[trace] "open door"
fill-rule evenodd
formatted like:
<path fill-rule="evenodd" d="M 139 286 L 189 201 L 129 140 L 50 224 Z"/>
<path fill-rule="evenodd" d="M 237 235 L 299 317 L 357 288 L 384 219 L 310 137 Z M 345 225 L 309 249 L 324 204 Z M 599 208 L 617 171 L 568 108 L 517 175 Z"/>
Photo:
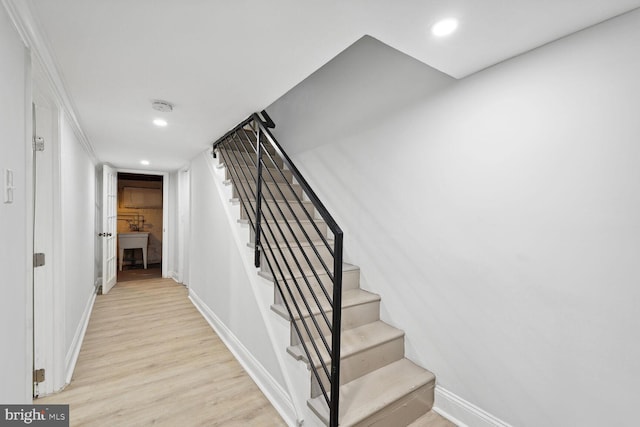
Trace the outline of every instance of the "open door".
<path fill-rule="evenodd" d="M 117 275 L 117 172 L 108 165 L 103 165 L 103 193 L 102 231 L 99 235 L 103 238 L 102 255 L 102 293 L 106 295 L 116 283 Z"/>

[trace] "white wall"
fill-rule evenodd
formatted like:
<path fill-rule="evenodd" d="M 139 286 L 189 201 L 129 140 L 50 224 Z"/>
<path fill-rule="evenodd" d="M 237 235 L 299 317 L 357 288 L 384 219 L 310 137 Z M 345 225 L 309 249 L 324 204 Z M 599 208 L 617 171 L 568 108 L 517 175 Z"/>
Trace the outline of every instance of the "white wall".
<path fill-rule="evenodd" d="M 27 176 L 28 161 L 26 154 L 30 138 L 28 130 L 30 103 L 30 82 L 28 78 L 30 71 L 30 56 L 7 14 L 4 7 L 0 6 L 0 106 L 0 172 L 9 169 L 13 170 L 15 190 L 13 204 L 6 204 L 0 196 L 0 270 L 2 274 L 2 282 L 0 286 L 0 340 L 1 344 L 0 359 L 0 401 L 4 404 L 30 402 L 31 388 L 28 378 L 31 368 L 31 351 L 29 339 L 31 324 L 30 313 L 27 309 L 27 302 L 30 297 L 30 265 L 25 257 L 31 248 L 28 221 L 31 178 Z M 5 183 L 0 175 L 0 186 Z"/>
<path fill-rule="evenodd" d="M 363 287 L 382 294 L 382 318 L 407 331 L 407 356 L 435 372 L 440 386 L 506 422 L 520 426 L 568 426 L 635 425 L 640 369 L 640 310 L 636 307 L 640 297 L 640 182 L 638 178 L 640 121 L 640 11 L 636 11 L 566 38 L 422 96 L 410 97 L 411 89 L 446 82 L 425 65 L 423 78 L 404 69 L 415 69 L 416 63 L 367 38 L 267 108 L 277 125 L 274 133 L 345 229 L 346 259 L 362 267 Z M 362 80 L 363 86 L 344 83 Z M 371 113 L 371 102 L 380 104 Z M 357 126 L 347 125 L 355 117 Z"/>
<path fill-rule="evenodd" d="M 169 202 L 168 241 L 168 276 L 188 287 L 188 259 L 189 243 L 188 239 L 189 235 L 188 225 L 189 221 L 189 200 L 190 190 L 188 176 L 189 178 L 189 171 L 188 167 L 184 167 L 179 170 L 171 173 L 169 176 Z"/>
<path fill-rule="evenodd" d="M 270 339 L 250 284 L 242 259 L 246 254 L 236 245 L 219 193 L 208 165 L 207 153 L 192 160 L 190 173 L 191 191 L 191 225 L 192 235 L 189 246 L 189 291 L 196 294 L 276 381 L 282 386 L 284 382 L 277 358 L 274 353 Z M 247 243 L 249 233 L 247 228 Z"/>
<path fill-rule="evenodd" d="M 61 166 L 62 234 L 64 238 L 62 248 L 63 279 L 66 298 L 64 303 L 65 311 L 65 343 L 67 365 L 71 362 L 72 354 L 76 349 L 85 320 L 87 307 L 95 291 L 96 276 L 94 259 L 95 237 L 96 188 L 95 165 L 76 136 L 67 118 L 63 116 L 61 126 Z"/>
<path fill-rule="evenodd" d="M 177 249 L 175 257 L 175 262 L 178 280 L 188 287 L 189 281 L 188 269 L 189 261 L 190 231 L 190 170 L 187 168 L 183 168 L 175 173 L 176 179 L 176 189 L 175 230 L 174 234 L 175 238 L 174 242 Z"/>
<path fill-rule="evenodd" d="M 31 140 L 31 77 L 30 56 L 4 9 L 0 6 L 0 56 L 2 60 L 0 67 L 0 168 L 14 170 L 15 198 L 13 205 L 0 202 L 0 269 L 3 275 L 3 284 L 0 288 L 0 316 L 2 348 L 0 355 L 0 368 L 2 372 L 0 384 L 0 403 L 26 403 L 31 401 L 31 388 L 32 350 L 31 346 L 32 322 L 30 306 L 31 294 L 32 215 Z M 95 177 L 93 162 L 75 136 L 67 119 L 62 117 L 60 124 L 60 142 L 61 200 L 52 202 L 62 206 L 62 230 L 55 230 L 53 236 L 65 236 L 60 244 L 55 242 L 56 251 L 47 254 L 48 264 L 63 271 L 55 271 L 53 283 L 44 283 L 64 295 L 64 302 L 53 297 L 57 309 L 64 308 L 64 319 L 56 326 L 64 329 L 60 335 L 65 340 L 64 349 L 68 366 L 79 345 L 80 336 L 94 288 L 95 278 L 93 252 L 94 247 Z M 57 153 L 57 138 L 52 138 L 47 149 Z M 48 180 L 56 180 L 55 169 L 48 171 Z M 58 378 L 64 375 L 56 371 L 54 376 Z"/>
<path fill-rule="evenodd" d="M 178 265 L 178 255 L 179 251 L 178 238 L 178 203 L 178 172 L 173 172 L 168 174 L 168 183 L 169 187 L 167 191 L 169 197 L 168 210 L 168 223 L 163 225 L 167 232 L 167 241 L 163 241 L 163 245 L 167 245 L 167 258 L 162 260 L 167 266 L 168 277 L 173 279 L 179 282 Z"/>

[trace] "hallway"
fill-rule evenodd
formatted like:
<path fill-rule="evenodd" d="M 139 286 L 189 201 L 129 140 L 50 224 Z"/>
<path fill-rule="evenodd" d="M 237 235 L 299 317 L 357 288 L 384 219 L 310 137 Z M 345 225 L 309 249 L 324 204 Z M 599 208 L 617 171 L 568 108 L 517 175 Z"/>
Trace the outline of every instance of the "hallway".
<path fill-rule="evenodd" d="M 35 400 L 36 404 L 70 404 L 70 426 L 143 426 L 148 425 L 171 426 L 247 426 L 284 426 L 282 419 L 189 300 L 185 288 L 169 279 L 156 279 L 118 283 L 108 294 L 97 297 L 71 384 L 62 393 Z"/>

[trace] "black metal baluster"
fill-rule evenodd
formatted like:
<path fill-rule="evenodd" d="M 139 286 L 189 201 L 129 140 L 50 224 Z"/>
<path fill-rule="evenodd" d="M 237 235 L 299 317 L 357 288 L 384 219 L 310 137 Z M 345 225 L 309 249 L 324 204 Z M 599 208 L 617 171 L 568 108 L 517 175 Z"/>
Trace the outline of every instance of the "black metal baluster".
<path fill-rule="evenodd" d="M 255 249 L 254 264 L 256 268 L 260 268 L 260 250 L 261 218 L 262 214 L 261 210 L 262 192 L 262 145 L 260 141 L 260 129 L 258 128 L 256 132 L 257 156 L 257 167 L 256 190 L 256 209 L 255 232 Z"/>
<path fill-rule="evenodd" d="M 341 314 L 342 280 L 343 234 L 341 230 L 334 237 L 334 273 L 333 296 L 332 351 L 331 358 L 331 385 L 330 389 L 331 397 L 330 420 L 330 427 L 338 426 L 339 404 L 340 353 L 341 345 Z"/>

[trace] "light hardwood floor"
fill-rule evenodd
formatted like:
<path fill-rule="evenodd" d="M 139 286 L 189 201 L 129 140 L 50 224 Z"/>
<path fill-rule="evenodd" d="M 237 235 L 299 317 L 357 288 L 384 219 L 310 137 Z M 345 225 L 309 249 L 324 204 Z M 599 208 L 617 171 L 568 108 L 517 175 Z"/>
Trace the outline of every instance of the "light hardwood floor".
<path fill-rule="evenodd" d="M 72 381 L 61 393 L 35 400 L 36 404 L 57 403 L 70 404 L 70 426 L 285 426 L 283 420 L 188 299 L 186 289 L 169 279 L 120 282 L 106 295 L 98 295 Z"/>

